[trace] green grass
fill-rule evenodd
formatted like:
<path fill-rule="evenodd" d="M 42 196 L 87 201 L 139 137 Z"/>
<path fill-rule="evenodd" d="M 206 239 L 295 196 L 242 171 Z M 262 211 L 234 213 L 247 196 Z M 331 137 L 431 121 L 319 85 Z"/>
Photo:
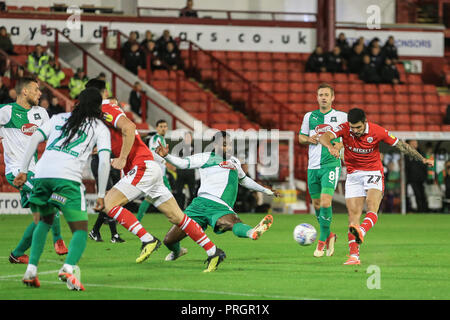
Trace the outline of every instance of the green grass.
<path fill-rule="evenodd" d="M 237 238 L 230 232 L 218 236 L 207 230 L 211 239 L 226 252 L 227 258 L 216 272 L 208 274 L 202 273 L 206 253 L 188 238 L 181 242 L 190 252 L 175 262 L 165 262 L 164 257 L 170 252 L 163 246 L 142 264 L 134 263 L 140 248 L 139 240 L 120 226 L 119 231 L 126 242 L 121 244 L 109 243 L 109 228 L 105 224 L 102 228 L 104 243 L 96 243 L 89 239 L 86 250 L 79 264 L 86 292 L 71 292 L 57 278 L 57 271 L 65 260 L 54 253 L 50 233 L 39 267 L 41 285 L 39 289 L 25 287 L 20 281 L 27 266 L 10 264 L 7 258 L 11 250 L 15 247 L 25 228 L 31 222 L 31 216 L 13 215 L 0 215 L 0 299 L 122 299 L 147 299 L 158 300 L 185 299 L 189 300 L 212 299 L 221 300 L 288 299 L 450 299 L 450 283 L 447 278 L 450 271 L 450 215 L 381 215 L 378 223 L 367 235 L 361 250 L 361 266 L 343 266 L 348 251 L 346 227 L 347 215 L 335 213 L 332 228 L 338 235 L 335 255 L 331 257 L 316 258 L 312 256 L 316 244 L 302 248 L 292 239 L 292 231 L 296 224 L 307 222 L 317 227 L 315 217 L 308 215 L 275 215 L 273 227 L 258 241 Z M 159 214 L 150 214 L 144 218 L 143 225 L 161 240 L 170 226 L 165 217 Z M 368 289 L 367 280 L 370 275 L 366 271 L 371 264 L 380 267 L 381 289 Z M 242 214 L 241 218 L 248 224 L 255 225 L 264 215 Z M 71 236 L 66 222 L 61 219 L 62 230 L 67 246 Z M 90 214 L 90 227 L 94 222 L 96 216 Z"/>

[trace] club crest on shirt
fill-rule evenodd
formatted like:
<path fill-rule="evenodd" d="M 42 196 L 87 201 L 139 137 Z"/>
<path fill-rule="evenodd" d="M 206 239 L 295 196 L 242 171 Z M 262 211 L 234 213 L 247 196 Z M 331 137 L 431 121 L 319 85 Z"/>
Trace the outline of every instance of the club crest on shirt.
<path fill-rule="evenodd" d="M 28 123 L 26 124 L 24 124 L 21 128 L 21 132 L 26 135 L 29 136 L 33 135 L 33 133 L 37 130 L 38 126 L 36 124 Z"/>
<path fill-rule="evenodd" d="M 108 122 L 112 122 L 113 120 L 113 116 L 110 114 L 105 112 L 103 116 L 104 120 Z"/>
<path fill-rule="evenodd" d="M 373 137 L 368 137 L 367 140 L 368 143 L 372 143 L 373 141 Z"/>

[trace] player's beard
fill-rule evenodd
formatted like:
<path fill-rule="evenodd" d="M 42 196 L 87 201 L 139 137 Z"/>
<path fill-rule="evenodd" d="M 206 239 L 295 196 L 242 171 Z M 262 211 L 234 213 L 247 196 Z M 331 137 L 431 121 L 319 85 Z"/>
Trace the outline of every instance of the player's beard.
<path fill-rule="evenodd" d="M 31 106 L 37 106 L 39 103 L 39 98 L 27 98 L 27 103 Z"/>

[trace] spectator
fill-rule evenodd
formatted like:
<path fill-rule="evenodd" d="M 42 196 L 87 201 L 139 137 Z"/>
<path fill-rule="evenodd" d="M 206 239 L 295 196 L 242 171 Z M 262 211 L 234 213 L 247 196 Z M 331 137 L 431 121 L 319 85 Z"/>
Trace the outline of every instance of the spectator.
<path fill-rule="evenodd" d="M 168 41 L 166 51 L 162 58 L 163 62 L 167 65 L 170 70 L 177 70 L 182 69 L 182 61 L 179 55 L 179 52 L 176 51 L 173 43 Z"/>
<path fill-rule="evenodd" d="M 363 47 L 363 53 L 366 54 L 367 54 L 368 50 L 367 46 L 365 45 L 365 41 L 364 37 L 361 37 L 353 43 L 352 48 L 352 49 L 357 46 L 360 45 L 364 46 Z"/>
<path fill-rule="evenodd" d="M 349 59 L 352 52 L 344 33 L 341 32 L 336 40 L 336 46 L 338 46 L 340 48 L 342 57 L 347 60 Z"/>
<path fill-rule="evenodd" d="M 306 63 L 305 70 L 307 72 L 326 72 L 326 58 L 324 54 L 321 46 L 317 46 L 314 52 L 311 54 Z"/>
<path fill-rule="evenodd" d="M 9 89 L 6 85 L 3 80 L 3 77 L 0 77 L 0 104 L 2 104 L 6 103 L 2 101 L 6 101 L 9 97 Z"/>
<path fill-rule="evenodd" d="M 162 63 L 160 58 L 159 57 L 159 53 L 157 49 L 156 50 L 156 45 L 154 41 L 148 41 L 146 44 L 145 51 L 146 55 L 150 55 L 150 59 L 151 67 L 152 70 L 161 69 L 163 69 Z"/>
<path fill-rule="evenodd" d="M 391 84 L 399 84 L 400 82 L 400 78 L 399 73 L 396 67 L 388 57 L 387 59 L 386 57 L 384 66 L 382 68 L 380 73 L 381 77 L 381 81 L 382 83 Z"/>
<path fill-rule="evenodd" d="M 39 106 L 40 106 L 48 111 L 47 112 L 48 114 L 49 104 L 50 106 L 48 99 L 44 97 L 45 98 L 41 98 L 39 102 Z"/>
<path fill-rule="evenodd" d="M 382 49 L 382 54 L 387 58 L 391 59 L 394 65 L 398 63 L 398 56 L 397 49 L 395 45 L 394 37 L 392 36 L 390 36 L 386 42 Z"/>
<path fill-rule="evenodd" d="M 55 88 L 59 88 L 62 80 L 66 77 L 65 76 L 64 72 L 60 69 L 59 63 L 57 63 L 53 57 L 50 57 L 47 64 L 46 64 L 40 68 L 39 75 L 39 79 L 49 84 Z"/>
<path fill-rule="evenodd" d="M 96 79 L 104 81 L 105 83 L 106 90 L 108 94 L 108 97 L 111 97 L 112 95 L 111 85 L 109 81 L 106 80 L 106 76 L 104 72 L 101 72 L 97 77 Z"/>
<path fill-rule="evenodd" d="M 369 43 L 368 48 L 370 50 L 375 47 L 381 49 L 380 45 L 379 42 L 380 44 L 380 39 L 377 37 L 373 38 Z"/>
<path fill-rule="evenodd" d="M 371 63 L 372 61 L 375 65 L 379 72 L 384 64 L 384 58 L 381 54 L 381 49 L 378 47 L 372 47 L 370 50 L 370 55 Z"/>
<path fill-rule="evenodd" d="M 138 72 L 139 68 L 145 68 L 145 58 L 144 54 L 140 51 L 138 43 L 134 43 L 131 47 L 131 51 L 127 52 L 124 57 L 125 65 L 124 63 L 125 68 L 131 72 L 136 75 L 138 75 Z"/>
<path fill-rule="evenodd" d="M 444 124 L 450 125 L 450 103 L 448 106 L 447 104 L 446 112 L 444 118 Z"/>
<path fill-rule="evenodd" d="M 179 14 L 180 17 L 191 17 L 198 18 L 197 11 L 196 12 L 193 8 L 193 0 L 187 0 L 186 5 L 187 6 L 182 9 L 181 10 Z"/>
<path fill-rule="evenodd" d="M 371 60 L 369 55 L 364 55 L 363 58 L 363 67 L 360 73 L 359 74 L 359 78 L 362 80 L 367 83 L 380 83 L 381 79 L 381 78 L 378 73 L 376 66 Z"/>
<path fill-rule="evenodd" d="M 167 30 L 164 30 L 162 35 L 156 42 L 156 50 L 158 50 L 160 56 L 161 56 L 166 52 L 167 44 L 168 42 L 172 42 L 174 45 L 176 51 L 178 51 L 178 49 L 175 42 L 170 34 L 170 31 L 166 29 Z"/>
<path fill-rule="evenodd" d="M 85 74 L 84 70 L 82 68 L 78 68 L 74 76 L 70 79 L 68 87 L 69 87 L 70 92 L 69 94 L 72 99 L 77 99 L 79 95 L 85 88 L 85 86 L 89 79 L 88 78 Z"/>
<path fill-rule="evenodd" d="M 2 102 L 5 104 L 11 103 L 15 102 L 17 98 L 17 94 L 15 89 L 13 88 L 8 91 L 8 97 Z"/>
<path fill-rule="evenodd" d="M 9 35 L 7 33 L 7 29 L 3 26 L 1 27 L 0 28 L 0 49 L 4 51 L 8 54 L 11 55 L 15 55 L 14 51 L 14 47 L 11 40 Z"/>
<path fill-rule="evenodd" d="M 177 174 L 177 178 L 175 182 L 174 195 L 176 200 L 178 204 L 182 210 L 188 206 L 196 196 L 197 191 L 196 188 L 195 170 L 189 169 L 176 169 Z M 190 156 L 194 154 L 193 139 L 192 133 L 188 131 L 185 134 L 180 146 L 181 146 L 179 154 L 177 156 L 184 158 Z M 185 184 L 186 186 L 187 184 L 189 192 L 189 196 L 187 200 L 183 192 Z"/>
<path fill-rule="evenodd" d="M 137 37 L 138 39 L 138 35 L 137 32 L 133 31 L 131 31 L 128 39 L 124 44 L 122 47 L 121 53 L 123 58 L 127 53 L 129 53 L 131 50 L 132 45 L 137 44 L 138 44 Z"/>
<path fill-rule="evenodd" d="M 425 193 L 424 184 L 427 178 L 427 167 L 421 162 L 413 160 L 408 157 L 405 157 L 405 167 L 406 183 L 411 186 L 414 194 L 417 206 L 417 212 L 423 213 L 428 211 L 427 199 Z M 407 143 L 419 152 L 421 153 L 418 149 L 418 144 L 417 140 L 411 140 Z M 412 206 L 410 202 L 408 196 L 407 210 L 412 212 Z"/>
<path fill-rule="evenodd" d="M 17 78 L 19 79 L 23 77 L 24 77 L 25 71 L 24 67 L 22 66 L 18 66 L 17 71 Z"/>
<path fill-rule="evenodd" d="M 51 102 L 47 110 L 48 113 L 50 118 L 54 115 L 57 114 L 66 112 L 65 108 L 59 104 L 59 100 L 56 96 L 52 97 Z"/>
<path fill-rule="evenodd" d="M 386 200 L 384 208 L 386 212 L 392 212 L 399 211 L 398 208 L 395 208 L 395 200 L 399 198 L 400 194 L 400 172 L 398 166 L 399 165 L 392 160 L 388 165 L 388 170 L 385 178 L 386 182 Z"/>
<path fill-rule="evenodd" d="M 450 160 L 446 160 L 444 168 L 438 175 L 437 180 L 439 185 L 440 185 L 443 195 L 443 209 L 445 213 L 450 213 Z"/>
<path fill-rule="evenodd" d="M 348 72 L 352 73 L 356 73 L 358 74 L 362 71 L 363 65 L 364 67 L 363 59 L 364 53 L 363 55 L 364 46 L 360 44 L 354 47 L 348 61 L 347 68 Z"/>
<path fill-rule="evenodd" d="M 35 74 L 39 74 L 40 69 L 48 62 L 49 58 L 49 57 L 44 51 L 41 45 L 37 44 L 33 52 L 29 54 L 28 58 L 27 69 L 30 72 Z"/>
<path fill-rule="evenodd" d="M 147 47 L 147 43 L 151 41 L 153 42 L 154 41 L 153 39 L 153 35 L 151 31 L 147 30 L 145 34 L 145 37 L 141 43 L 141 47 L 145 48 Z"/>
<path fill-rule="evenodd" d="M 131 110 L 135 113 L 140 117 L 142 117 L 142 107 L 141 109 L 142 103 L 142 86 L 139 82 L 135 82 L 133 89 L 130 93 L 129 100 L 129 104 L 131 108 Z"/>
<path fill-rule="evenodd" d="M 333 51 L 328 54 L 326 60 L 326 68 L 327 72 L 338 73 L 343 72 L 343 58 L 341 54 L 341 50 L 339 46 L 334 46 Z"/>

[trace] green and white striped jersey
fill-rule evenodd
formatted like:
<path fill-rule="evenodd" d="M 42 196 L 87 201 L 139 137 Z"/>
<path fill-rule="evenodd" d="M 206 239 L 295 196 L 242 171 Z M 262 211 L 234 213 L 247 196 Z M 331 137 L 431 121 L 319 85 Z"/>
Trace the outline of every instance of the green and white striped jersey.
<path fill-rule="evenodd" d="M 166 173 L 166 164 L 165 166 L 166 161 L 155 152 L 156 148 L 159 147 L 159 143 L 160 141 L 162 146 L 166 146 L 166 142 L 164 137 L 158 134 L 154 134 L 149 141 L 149 148 L 153 154 L 155 162 L 156 161 L 160 166 L 164 177 Z"/>
<path fill-rule="evenodd" d="M 247 176 L 241 167 L 240 161 L 236 157 L 231 157 L 227 160 L 213 152 L 205 152 L 192 155 L 184 158 L 180 158 L 169 155 L 164 158 L 178 168 L 189 169 L 199 169 L 201 184 L 198 192 L 198 196 L 212 200 L 225 205 L 231 208 L 234 206 L 236 199 L 240 180 Z"/>
<path fill-rule="evenodd" d="M 39 106 L 34 106 L 27 110 L 15 102 L 13 103 L 0 105 L 0 135 L 3 139 L 2 140 L 4 152 L 5 170 L 5 174 L 11 173 L 15 175 L 18 173 L 31 135 L 36 131 L 36 129 L 49 120 L 48 112 L 43 108 Z M 34 172 L 37 159 L 37 153 L 30 163 L 29 170 L 30 171 Z"/>
<path fill-rule="evenodd" d="M 81 183 L 83 170 L 95 145 L 99 153 L 103 151 L 111 152 L 111 140 L 109 130 L 101 120 L 97 119 L 93 120 L 90 125 L 86 122 L 82 124 L 78 133 L 63 149 L 62 146 L 66 137 L 62 132 L 62 128 L 72 113 L 62 113 L 53 116 L 49 121 L 37 129 L 47 141 L 46 148 L 42 156 L 37 163 L 36 168 L 35 178 L 60 178 L 75 181 Z"/>
<path fill-rule="evenodd" d="M 347 114 L 344 112 L 332 109 L 328 112 L 324 114 L 319 109 L 305 114 L 301 127 L 300 134 L 308 136 L 312 136 L 316 134 L 322 134 L 330 129 L 334 129 L 341 124 L 347 122 Z M 309 145 L 308 164 L 308 169 L 320 169 L 326 167 L 341 167 L 341 161 L 330 154 L 327 148 L 318 143 L 317 145 Z M 332 141 L 335 142 L 340 140 L 338 138 Z"/>

